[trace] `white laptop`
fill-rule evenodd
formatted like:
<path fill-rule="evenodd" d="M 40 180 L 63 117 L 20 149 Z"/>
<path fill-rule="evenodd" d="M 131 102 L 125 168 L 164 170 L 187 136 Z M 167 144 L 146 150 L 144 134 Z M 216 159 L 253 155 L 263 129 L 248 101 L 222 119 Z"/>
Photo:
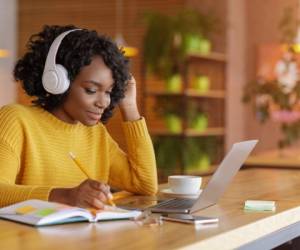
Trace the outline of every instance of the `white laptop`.
<path fill-rule="evenodd" d="M 152 207 L 151 210 L 152 212 L 165 213 L 192 213 L 210 206 L 216 204 L 233 178 L 236 174 L 247 158 L 259 140 L 250 140 L 233 144 L 232 148 L 227 154 L 211 178 L 209 182 L 197 199 L 183 199 L 178 198 L 166 200 L 161 202 L 157 205 Z"/>

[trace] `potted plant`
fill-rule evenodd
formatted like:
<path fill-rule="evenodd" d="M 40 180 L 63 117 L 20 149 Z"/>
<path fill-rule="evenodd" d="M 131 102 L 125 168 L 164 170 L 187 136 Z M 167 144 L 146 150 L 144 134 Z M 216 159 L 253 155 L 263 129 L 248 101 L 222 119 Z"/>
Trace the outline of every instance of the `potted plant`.
<path fill-rule="evenodd" d="M 173 92 L 178 92 L 181 90 L 180 85 L 182 82 L 181 73 L 184 67 L 185 59 L 188 54 L 193 52 L 197 52 L 205 54 L 209 53 L 211 46 L 208 38 L 210 33 L 215 30 L 216 24 L 216 20 L 213 15 L 203 14 L 194 10 L 185 9 L 179 12 L 175 16 L 170 16 L 155 12 L 149 12 L 145 14 L 146 27 L 146 31 L 144 39 L 144 58 L 147 69 L 147 71 L 160 77 L 172 87 L 166 90 Z"/>
<path fill-rule="evenodd" d="M 163 137 L 155 137 L 153 141 L 154 142 L 154 146 L 158 168 L 160 171 L 160 175 L 162 178 L 175 173 L 180 173 L 183 169 L 188 172 L 197 172 L 204 171 L 210 169 L 211 163 L 215 161 L 217 153 L 216 148 L 217 139 L 213 137 L 201 138 L 188 138 L 184 141 L 179 137 L 171 137 L 165 136 Z"/>
<path fill-rule="evenodd" d="M 173 97 L 172 101 L 162 96 L 156 98 L 155 112 L 159 114 L 163 118 L 166 127 L 169 132 L 176 133 L 181 133 L 183 125 L 182 119 L 187 119 L 187 124 L 188 128 L 191 128 L 199 132 L 202 132 L 206 130 L 208 126 L 208 116 L 204 111 L 202 106 L 198 103 L 194 101 L 190 101 L 188 104 L 187 111 L 183 111 L 183 105 L 181 97 Z"/>
<path fill-rule="evenodd" d="M 184 161 L 185 167 L 188 172 L 194 172 L 205 171 L 209 169 L 213 161 L 214 162 L 215 161 L 217 153 L 216 149 L 216 145 L 218 142 L 216 138 L 215 137 L 211 137 L 201 138 L 197 137 L 199 138 L 190 138 L 188 139 L 186 144 L 186 148 L 184 151 Z"/>
<path fill-rule="evenodd" d="M 156 101 L 155 110 L 163 119 L 165 124 L 165 126 L 169 132 L 176 133 L 181 133 L 182 131 L 182 104 L 181 100 L 175 97 L 174 98 L 179 100 L 170 101 L 167 99 L 163 97 L 157 97 Z"/>
<path fill-rule="evenodd" d="M 193 84 L 193 88 L 199 93 L 204 93 L 208 91 L 209 91 L 210 87 L 210 79 L 207 75 L 203 75 L 199 74 L 194 77 Z"/>
<path fill-rule="evenodd" d="M 187 114 L 188 123 L 188 127 L 193 129 L 199 132 L 202 132 L 206 130 L 208 126 L 208 117 L 201 106 L 200 107 L 199 103 L 192 101 L 193 102 L 189 102 Z"/>
<path fill-rule="evenodd" d="M 159 176 L 163 179 L 169 175 L 172 174 L 176 173 L 180 173 L 180 162 L 182 162 L 182 139 L 179 137 L 175 137 L 167 136 L 159 137 L 159 136 L 153 138 L 153 143 L 156 157 L 157 167 L 158 165 Z"/>
<path fill-rule="evenodd" d="M 280 154 L 285 151 L 282 149 L 289 147 L 300 138 L 300 91 L 299 64 L 296 58 L 300 44 L 294 44 L 296 36 L 296 40 L 300 41 L 299 20 L 295 18 L 292 8 L 286 8 L 279 23 L 279 27 L 282 36 L 281 41 L 283 42 L 281 50 L 281 56 L 277 61 L 274 67 L 274 75 L 260 75 L 246 85 L 244 89 L 244 95 L 242 101 L 246 103 L 250 103 L 253 107 L 256 117 L 259 122 L 263 123 L 269 120 L 280 124 L 280 128 L 283 136 L 278 142 L 278 147 Z"/>

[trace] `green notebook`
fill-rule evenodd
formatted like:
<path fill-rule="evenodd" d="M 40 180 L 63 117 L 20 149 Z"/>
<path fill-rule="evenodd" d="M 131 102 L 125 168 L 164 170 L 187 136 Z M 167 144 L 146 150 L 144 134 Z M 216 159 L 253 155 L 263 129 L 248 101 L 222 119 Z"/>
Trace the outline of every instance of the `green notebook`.
<path fill-rule="evenodd" d="M 77 207 L 68 206 L 63 204 L 53 202 L 49 202 L 40 200 L 29 200 L 17 203 L 0 209 L 0 218 L 6 219 L 10 220 L 35 226 L 41 226 L 83 221 L 91 222 L 95 222 L 109 220 L 125 219 L 134 218 L 140 215 L 142 213 L 139 211 L 127 210 L 115 207 L 106 206 L 104 210 L 90 210 Z"/>

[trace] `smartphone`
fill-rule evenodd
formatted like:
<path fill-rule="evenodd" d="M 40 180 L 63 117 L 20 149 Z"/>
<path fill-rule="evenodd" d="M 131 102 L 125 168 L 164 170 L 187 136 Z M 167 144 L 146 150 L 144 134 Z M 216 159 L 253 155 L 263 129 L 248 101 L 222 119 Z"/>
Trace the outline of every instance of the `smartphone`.
<path fill-rule="evenodd" d="M 170 221 L 180 222 L 184 223 L 195 224 L 205 224 L 218 223 L 218 221 L 219 221 L 217 217 L 213 217 L 197 216 L 192 215 L 188 214 L 163 214 L 162 217 L 162 219 Z"/>

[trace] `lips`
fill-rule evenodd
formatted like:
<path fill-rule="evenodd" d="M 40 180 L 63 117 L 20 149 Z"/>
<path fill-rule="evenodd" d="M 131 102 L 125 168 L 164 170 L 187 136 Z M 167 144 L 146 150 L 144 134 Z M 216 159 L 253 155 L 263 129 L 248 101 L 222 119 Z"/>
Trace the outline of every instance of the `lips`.
<path fill-rule="evenodd" d="M 87 111 L 88 117 L 93 120 L 100 120 L 100 119 L 102 115 L 102 113 L 96 112 Z"/>

